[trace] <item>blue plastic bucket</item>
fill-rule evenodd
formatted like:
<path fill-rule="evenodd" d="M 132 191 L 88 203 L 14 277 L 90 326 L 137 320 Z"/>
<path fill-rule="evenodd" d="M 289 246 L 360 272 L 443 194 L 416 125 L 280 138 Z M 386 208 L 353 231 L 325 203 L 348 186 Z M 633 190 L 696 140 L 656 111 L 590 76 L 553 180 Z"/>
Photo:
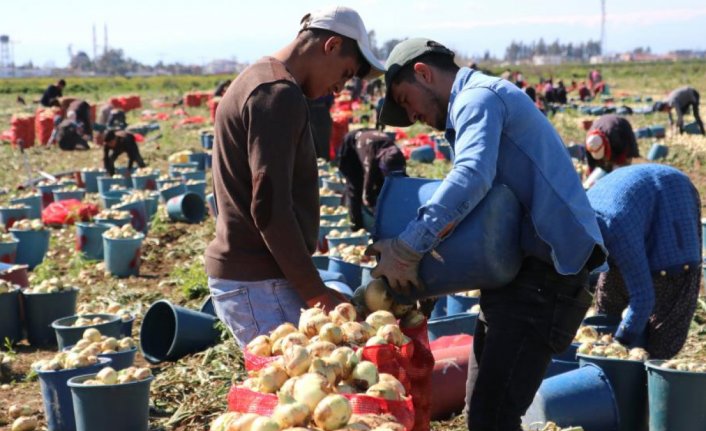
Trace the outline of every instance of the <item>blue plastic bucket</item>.
<path fill-rule="evenodd" d="M 641 138 L 648 138 L 652 137 L 652 132 L 650 128 L 648 127 L 642 127 L 644 128 L 639 128 L 635 130 L 635 134 L 636 138 L 640 139 Z"/>
<path fill-rule="evenodd" d="M 187 191 L 186 186 L 182 183 L 177 184 L 171 187 L 160 189 L 160 196 L 164 202 L 168 202 L 171 198 L 185 194 Z"/>
<path fill-rule="evenodd" d="M 189 180 L 204 181 L 206 180 L 206 176 L 205 171 L 201 170 L 196 170 L 192 171 L 186 172 L 181 173 L 181 176 L 184 180 L 185 181 Z"/>
<path fill-rule="evenodd" d="M 212 149 L 214 140 L 214 135 L 210 133 L 205 133 L 201 135 L 201 144 L 203 148 L 208 150 Z"/>
<path fill-rule="evenodd" d="M 416 148 L 412 149 L 409 156 L 410 160 L 416 161 L 422 163 L 433 163 L 436 157 L 434 150 L 430 145 L 423 145 Z"/>
<path fill-rule="evenodd" d="M 70 379 L 79 376 L 96 373 L 105 367 L 110 365 L 110 360 L 105 358 L 99 358 L 98 363 L 90 366 L 74 369 L 51 371 L 44 371 L 36 370 L 39 378 L 45 413 L 48 426 L 51 431 L 76 431 L 76 426 L 72 398 L 70 389 L 67 384 Z"/>
<path fill-rule="evenodd" d="M 703 431 L 706 427 L 706 409 L 704 409 L 704 401 L 706 397 L 706 373 L 699 373 L 660 368 L 664 360 L 651 360 L 646 362 L 648 385 L 649 413 L 649 431 Z"/>
<path fill-rule="evenodd" d="M 329 260 L 328 255 L 313 255 L 312 259 L 316 268 L 318 269 L 327 270 L 329 262 Z"/>
<path fill-rule="evenodd" d="M 345 191 L 346 186 L 343 182 L 335 181 L 336 177 L 332 176 L 329 176 L 322 179 L 322 183 L 323 187 L 330 190 L 340 194 Z"/>
<path fill-rule="evenodd" d="M 567 372 L 572 371 L 579 368 L 579 363 L 576 361 L 567 361 L 559 359 L 552 358 L 545 374 L 544 379 L 550 378 L 563 373 Z"/>
<path fill-rule="evenodd" d="M 361 265 L 361 286 L 367 286 L 374 278 L 372 275 L 372 271 L 374 267 L 375 266 L 367 265 Z"/>
<path fill-rule="evenodd" d="M 130 318 L 126 320 L 122 320 L 121 325 L 120 335 L 123 337 L 132 337 L 132 332 L 133 324 L 135 320 L 135 316 L 131 316 Z"/>
<path fill-rule="evenodd" d="M 660 139 L 664 138 L 666 134 L 666 130 L 664 126 L 660 125 L 651 125 L 653 126 L 649 126 L 652 136 L 656 138 Z"/>
<path fill-rule="evenodd" d="M 328 226 L 320 225 L 319 228 L 318 234 L 318 238 L 319 242 L 323 242 L 326 238 L 326 237 L 332 230 L 336 230 L 349 232 L 350 230 L 350 225 L 340 226 Z"/>
<path fill-rule="evenodd" d="M 341 205 L 342 203 L 342 196 L 340 195 L 320 195 L 319 197 L 319 201 L 321 206 L 327 206 L 336 207 Z"/>
<path fill-rule="evenodd" d="M 459 295 L 448 295 L 446 304 L 447 310 L 447 315 L 452 315 L 462 313 L 468 313 L 471 308 L 475 305 L 479 304 L 481 298 L 475 297 L 471 297 Z"/>
<path fill-rule="evenodd" d="M 51 325 L 55 332 L 59 351 L 74 345 L 82 338 L 85 329 L 94 328 L 100 331 L 101 335 L 119 338 L 121 325 L 121 320 L 118 315 L 106 314 L 84 314 L 82 315 L 74 315 L 57 319 L 53 321 Z M 92 319 L 98 317 L 108 322 L 95 324 L 77 327 L 71 326 L 81 317 Z"/>
<path fill-rule="evenodd" d="M 218 214 L 215 197 L 214 193 L 211 193 L 206 196 L 206 202 L 207 202 L 210 214 L 215 218 L 217 217 L 217 212 Z"/>
<path fill-rule="evenodd" d="M 665 158 L 668 154 L 669 150 L 667 146 L 658 143 L 654 143 L 648 152 L 647 159 L 651 161 L 654 161 Z"/>
<path fill-rule="evenodd" d="M 14 198 L 10 200 L 10 204 L 24 204 L 28 209 L 28 218 L 41 218 L 42 204 L 42 197 L 41 193 L 36 195 L 30 196 L 22 198 Z"/>
<path fill-rule="evenodd" d="M 42 197 L 42 204 L 44 208 L 53 202 L 53 190 L 63 187 L 64 186 L 54 183 L 52 184 L 38 184 L 37 187 Z"/>
<path fill-rule="evenodd" d="M 188 184 L 190 183 L 186 183 L 187 192 L 194 193 L 200 196 L 203 201 L 207 200 L 206 199 L 206 181 L 197 181 L 199 182 Z"/>
<path fill-rule="evenodd" d="M 103 224 L 108 224 L 108 225 L 121 227 L 132 222 L 131 221 L 132 216 L 121 219 L 112 219 L 96 217 L 94 220 L 96 223 Z"/>
<path fill-rule="evenodd" d="M 338 214 L 320 214 L 320 220 L 325 221 L 334 222 L 338 222 L 342 220 L 347 220 L 349 215 L 348 216 L 348 212 L 344 212 L 346 213 Z"/>
<path fill-rule="evenodd" d="M 596 329 L 599 334 L 609 334 L 614 335 L 621 321 L 620 316 L 611 316 L 599 314 L 593 316 L 587 317 L 584 319 L 582 324 L 585 326 L 590 326 Z"/>
<path fill-rule="evenodd" d="M 54 190 L 53 193 L 55 202 L 66 200 L 74 199 L 80 201 L 82 201 L 85 197 L 85 191 L 83 190 L 64 191 Z"/>
<path fill-rule="evenodd" d="M 0 343 L 4 344 L 6 339 L 9 339 L 11 344 L 19 342 L 22 338 L 22 327 L 20 321 L 20 302 L 19 300 L 20 290 L 16 289 L 9 292 L 0 294 Z"/>
<path fill-rule="evenodd" d="M 204 171 L 206 166 L 205 167 L 206 157 L 206 153 L 202 152 L 195 152 L 190 155 L 189 156 L 189 161 L 197 164 L 197 169 L 200 171 Z"/>
<path fill-rule="evenodd" d="M 27 338 L 30 344 L 35 347 L 52 346 L 57 346 L 57 341 L 55 332 L 51 325 L 57 319 L 75 314 L 78 294 L 77 288 L 71 290 L 52 293 L 23 293 L 23 304 L 25 320 L 27 328 Z"/>
<path fill-rule="evenodd" d="M 71 394 L 76 425 L 76 431 L 147 431 L 149 427 L 150 386 L 155 377 L 151 376 L 144 380 L 122 384 L 106 385 L 83 385 L 84 380 L 95 378 L 95 374 L 76 377 L 69 380 L 68 384 Z"/>
<path fill-rule="evenodd" d="M 171 220 L 189 223 L 199 223 L 204 219 L 205 213 L 205 207 L 203 199 L 198 195 L 194 193 L 186 193 L 181 195 L 173 197 L 167 201 L 167 212 Z"/>
<path fill-rule="evenodd" d="M 187 162 L 185 163 L 170 163 L 169 166 L 168 171 L 169 175 L 173 177 L 178 174 L 177 169 L 198 169 L 198 163 L 192 162 Z"/>
<path fill-rule="evenodd" d="M 101 194 L 101 198 L 104 208 L 111 208 L 116 205 L 120 205 L 122 197 L 130 194 L 130 192 L 126 190 L 114 190 L 112 191 L 108 191 Z"/>
<path fill-rule="evenodd" d="M 13 239 L 15 240 L 4 242 L 0 242 L 0 262 L 10 264 L 15 263 L 16 259 L 17 248 L 19 243 L 18 239 Z"/>
<path fill-rule="evenodd" d="M 573 342 L 569 346 L 564 352 L 553 355 L 553 358 L 558 360 L 567 361 L 578 362 L 577 354 L 577 350 L 581 343 Z"/>
<path fill-rule="evenodd" d="M 124 166 L 120 167 L 115 167 L 115 173 L 122 176 L 128 181 L 125 183 L 129 183 L 129 178 L 132 174 L 133 173 L 135 172 L 136 168 L 128 168 L 127 166 Z"/>
<path fill-rule="evenodd" d="M 154 174 L 135 176 L 131 177 L 133 188 L 139 190 L 157 190 L 157 184 L 158 174 L 154 173 Z"/>
<path fill-rule="evenodd" d="M 420 263 L 420 275 L 426 286 L 425 292 L 413 292 L 411 299 L 432 297 L 478 289 L 504 287 L 515 277 L 521 266 L 523 255 L 519 244 L 522 209 L 514 194 L 505 186 L 496 184 L 470 214 L 456 227 L 454 232 L 435 249 L 444 258 L 441 262 L 428 253 Z M 388 176 L 378 198 L 375 233 L 376 239 L 384 239 L 398 236 L 417 215 L 418 208 L 427 202 L 439 186 L 442 181 L 394 176 Z M 401 296 L 397 301 L 406 301 Z"/>
<path fill-rule="evenodd" d="M 434 319 L 430 319 L 428 322 L 428 330 L 429 340 L 432 341 L 440 337 L 444 336 L 464 334 L 473 335 L 474 333 L 478 318 L 478 313 L 461 313 L 459 314 L 449 315 Z"/>
<path fill-rule="evenodd" d="M 134 229 L 143 233 L 147 233 L 149 225 L 148 221 L 149 221 L 146 205 L 144 201 L 133 201 L 135 202 L 126 203 L 114 206 L 114 209 L 129 212 L 131 216 L 131 223 Z"/>
<path fill-rule="evenodd" d="M 217 343 L 220 337 L 220 333 L 215 327 L 217 320 L 214 316 L 175 305 L 166 300 L 161 300 L 152 304 L 144 316 L 140 332 L 140 342 L 143 355 L 149 362 L 156 363 L 163 361 L 175 361 L 188 354 L 201 351 Z"/>
<path fill-rule="evenodd" d="M 361 285 L 362 279 L 362 269 L 360 265 L 350 263 L 346 262 L 339 258 L 329 256 L 329 262 L 328 271 L 341 273 L 345 278 L 345 283 L 352 287 L 354 289 Z"/>
<path fill-rule="evenodd" d="M 113 185 L 118 185 L 124 187 L 128 187 L 128 185 L 125 178 L 100 177 L 99 176 L 97 180 L 98 184 L 98 192 L 102 195 L 106 194 L 106 192 L 110 192 Z"/>
<path fill-rule="evenodd" d="M 367 245 L 369 242 L 369 235 L 365 234 L 365 235 L 350 236 L 344 237 L 339 237 L 335 238 L 328 236 L 326 236 L 329 246 L 329 248 L 334 248 L 340 245 L 348 246 L 351 245 Z"/>
<path fill-rule="evenodd" d="M 208 170 L 209 169 L 212 167 L 212 154 L 211 152 L 207 152 L 205 156 L 205 166 Z"/>
<path fill-rule="evenodd" d="M 701 131 L 697 122 L 693 122 L 683 126 L 683 129 L 684 133 L 690 134 L 694 134 L 696 135 L 701 134 Z"/>
<path fill-rule="evenodd" d="M 601 368 L 607 377 L 612 387 L 619 411 L 619 431 L 647 431 L 648 422 L 647 378 L 644 362 L 640 361 L 623 360 L 577 354 L 580 365 L 592 364 Z"/>
<path fill-rule="evenodd" d="M 104 259 L 106 270 L 116 277 L 121 277 L 138 276 L 141 262 L 141 247 L 144 236 L 141 234 L 139 238 L 129 239 L 115 239 L 107 238 L 104 233 L 103 237 Z"/>
<path fill-rule="evenodd" d="M 212 298 L 209 294 L 202 303 L 200 308 L 200 312 L 208 314 L 213 316 L 217 318 Z"/>
<path fill-rule="evenodd" d="M 152 219 L 155 214 L 157 213 L 159 205 L 159 195 L 155 193 L 155 194 L 145 199 L 144 201 L 147 213 L 148 219 Z"/>
<path fill-rule="evenodd" d="M 97 193 L 99 192 L 97 179 L 106 175 L 106 171 L 100 170 L 102 171 L 81 171 L 81 179 L 87 192 L 92 193 Z"/>
<path fill-rule="evenodd" d="M 442 154 L 445 160 L 449 161 L 453 161 L 454 157 L 453 150 L 451 146 L 447 143 L 442 143 L 436 145 L 437 150 Z"/>
<path fill-rule="evenodd" d="M 81 252 L 87 260 L 103 260 L 103 245 L 102 234 L 113 226 L 112 225 L 101 223 L 94 223 L 76 222 L 76 250 Z"/>
<path fill-rule="evenodd" d="M 435 305 L 431 313 L 430 318 L 435 319 L 447 316 L 447 296 L 442 296 L 437 298 Z"/>
<path fill-rule="evenodd" d="M 318 270 L 319 275 L 324 283 L 331 281 L 341 282 L 342 283 L 347 284 L 346 277 L 342 273 L 334 271 L 324 270 Z"/>
<path fill-rule="evenodd" d="M 619 414 L 613 390 L 604 372 L 592 363 L 574 370 L 566 372 L 544 380 L 534 398 L 523 419 L 523 426 L 536 422 L 544 423 L 550 421 L 555 422 L 559 427 L 582 426 L 585 431 L 618 431 Z"/>
<path fill-rule="evenodd" d="M 135 359 L 137 351 L 137 347 L 132 347 L 134 348 L 130 349 L 113 353 L 101 353 L 97 355 L 100 358 L 104 358 L 111 359 L 111 367 L 118 371 L 133 366 Z"/>
<path fill-rule="evenodd" d="M 48 250 L 50 241 L 50 232 L 48 229 L 36 230 L 18 230 L 11 227 L 10 231 L 15 238 L 19 241 L 17 248 L 16 258 L 15 262 L 18 264 L 24 264 L 28 265 L 29 269 L 33 269 L 42 262 Z"/>
<path fill-rule="evenodd" d="M 14 224 L 16 222 L 20 220 L 27 219 L 29 216 L 29 207 L 25 206 L 19 208 L 10 208 L 8 207 L 0 208 L 0 225 L 6 230 L 10 229 Z"/>

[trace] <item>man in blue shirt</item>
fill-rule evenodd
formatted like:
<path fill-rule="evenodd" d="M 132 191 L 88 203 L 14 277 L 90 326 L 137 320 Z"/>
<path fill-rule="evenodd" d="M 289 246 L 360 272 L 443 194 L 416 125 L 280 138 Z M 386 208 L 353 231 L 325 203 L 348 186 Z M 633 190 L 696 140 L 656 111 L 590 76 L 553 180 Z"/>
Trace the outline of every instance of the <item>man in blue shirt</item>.
<path fill-rule="evenodd" d="M 454 53 L 436 42 L 426 39 L 408 39 L 394 48 L 386 64 L 387 92 L 380 121 L 391 126 L 408 126 L 418 121 L 444 131 L 455 152 L 454 166 L 432 197 L 397 238 L 377 242 L 371 249 L 380 256 L 372 276 L 386 278 L 392 288 L 400 292 L 423 288 L 418 276 L 418 264 L 422 257 L 453 232 L 455 226 L 474 209 L 495 183 L 506 184 L 515 194 L 525 211 L 521 231 L 521 245 L 526 256 L 515 280 L 503 288 L 483 291 L 480 302 L 482 310 L 474 337 L 474 349 L 470 359 L 467 395 L 468 426 L 470 430 L 520 430 L 521 419 L 541 382 L 552 355 L 563 351 L 569 346 L 592 300 L 588 287 L 588 271 L 604 263 L 606 255 L 597 222 L 561 139 L 548 121 L 527 96 L 512 83 L 468 68 L 459 68 L 453 61 Z"/>
<path fill-rule="evenodd" d="M 597 215 L 599 226 L 610 254 L 609 259 L 610 270 L 600 276 L 596 292 L 598 311 L 611 315 L 619 315 L 627 307 L 625 315 L 614 337 L 623 344 L 632 345 L 645 335 L 647 350 L 652 358 L 667 359 L 677 354 L 684 344 L 696 306 L 701 280 L 700 199 L 697 191 L 687 176 L 674 168 L 655 164 L 643 164 L 619 169 L 604 178 L 588 191 L 588 198 Z"/>

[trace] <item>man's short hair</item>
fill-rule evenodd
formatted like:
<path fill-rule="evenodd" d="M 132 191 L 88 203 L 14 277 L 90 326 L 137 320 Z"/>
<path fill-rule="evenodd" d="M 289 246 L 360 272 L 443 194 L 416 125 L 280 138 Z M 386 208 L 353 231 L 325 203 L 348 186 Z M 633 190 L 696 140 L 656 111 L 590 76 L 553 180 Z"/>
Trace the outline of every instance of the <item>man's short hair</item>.
<path fill-rule="evenodd" d="M 459 66 L 454 61 L 453 57 L 449 55 L 438 53 L 428 53 L 418 57 L 404 65 L 397 73 L 392 80 L 392 84 L 398 84 L 402 82 L 414 82 L 414 64 L 419 63 L 423 63 L 441 70 L 445 72 L 455 73 L 459 70 Z"/>
<path fill-rule="evenodd" d="M 359 77 L 365 77 L 370 71 L 370 65 L 361 52 L 356 41 L 353 39 L 329 30 L 314 28 L 306 28 L 299 32 L 298 36 L 306 38 L 319 39 L 327 39 L 331 37 L 339 37 L 343 40 L 341 52 L 341 55 L 345 57 L 350 57 L 355 56 L 359 65 L 359 69 L 355 75 Z"/>
<path fill-rule="evenodd" d="M 66 86 L 66 81 L 64 79 L 60 79 L 57 83 L 57 84 L 62 86 Z"/>
<path fill-rule="evenodd" d="M 115 130 L 108 130 L 105 135 L 104 137 L 104 141 L 106 142 L 110 142 L 114 140 L 116 138 L 116 134 Z"/>

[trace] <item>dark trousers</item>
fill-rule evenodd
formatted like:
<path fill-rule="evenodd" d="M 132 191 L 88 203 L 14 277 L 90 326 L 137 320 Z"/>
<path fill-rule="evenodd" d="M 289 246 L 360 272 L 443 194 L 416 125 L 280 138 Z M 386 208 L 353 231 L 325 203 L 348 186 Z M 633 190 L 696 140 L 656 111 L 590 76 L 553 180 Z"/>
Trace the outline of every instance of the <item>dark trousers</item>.
<path fill-rule="evenodd" d="M 499 289 L 483 291 L 480 298 L 481 313 L 474 336 L 474 346 L 470 356 L 466 396 L 467 423 L 469 431 L 521 431 L 521 417 L 530 405 L 543 379 L 552 355 L 567 350 L 592 301 L 592 295 L 588 289 L 588 271 L 584 269 L 578 275 L 564 276 L 557 273 L 552 266 L 534 258 L 526 258 L 516 278 L 507 286 Z"/>

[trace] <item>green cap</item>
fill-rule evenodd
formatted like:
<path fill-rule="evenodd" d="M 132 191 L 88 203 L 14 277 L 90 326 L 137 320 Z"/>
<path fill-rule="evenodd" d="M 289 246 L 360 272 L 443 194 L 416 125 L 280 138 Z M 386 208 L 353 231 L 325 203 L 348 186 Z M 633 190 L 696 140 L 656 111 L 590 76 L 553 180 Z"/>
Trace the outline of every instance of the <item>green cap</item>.
<path fill-rule="evenodd" d="M 412 125 L 405 110 L 393 100 L 391 93 L 391 83 L 395 77 L 404 66 L 412 62 L 423 55 L 431 53 L 435 53 L 454 57 L 454 52 L 439 43 L 429 39 L 423 38 L 415 38 L 405 40 L 394 47 L 387 60 L 386 65 L 385 82 L 387 90 L 380 115 L 380 121 L 386 125 L 404 127 Z"/>

